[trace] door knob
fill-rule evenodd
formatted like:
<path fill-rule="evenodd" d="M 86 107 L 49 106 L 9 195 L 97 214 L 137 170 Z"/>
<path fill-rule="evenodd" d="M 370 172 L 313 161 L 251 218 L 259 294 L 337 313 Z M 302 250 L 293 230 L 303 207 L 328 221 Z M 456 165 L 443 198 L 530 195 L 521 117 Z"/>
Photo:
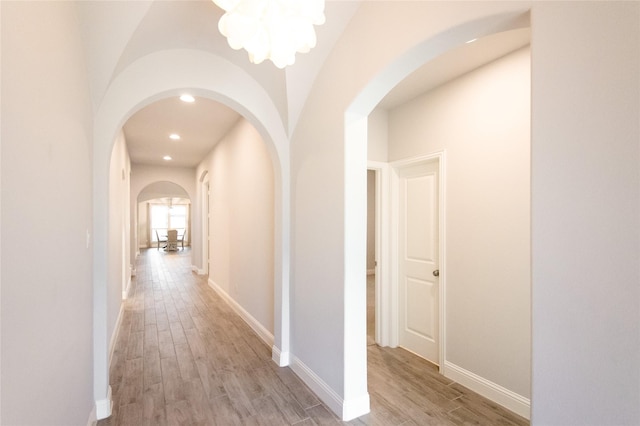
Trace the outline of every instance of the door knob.
<path fill-rule="evenodd" d="M 435 269 L 433 272 L 433 276 L 438 277 L 439 275 L 439 269 Z"/>

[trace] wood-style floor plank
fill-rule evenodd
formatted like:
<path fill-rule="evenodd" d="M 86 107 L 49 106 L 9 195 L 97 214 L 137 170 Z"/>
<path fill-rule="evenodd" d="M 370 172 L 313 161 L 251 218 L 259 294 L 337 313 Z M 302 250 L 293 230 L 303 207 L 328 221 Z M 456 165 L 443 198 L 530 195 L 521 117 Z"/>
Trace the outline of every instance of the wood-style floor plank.
<path fill-rule="evenodd" d="M 147 425 L 277 426 L 284 425 L 309 426 L 344 424 L 353 426 L 480 425 L 524 426 L 530 424 L 525 420 L 439 374 L 435 366 L 402 349 L 381 348 L 375 345 L 373 303 L 368 299 L 368 379 L 371 413 L 348 422 L 341 422 L 289 368 L 278 367 L 271 359 L 271 350 L 250 328 L 207 284 L 206 277 L 191 273 L 189 249 L 170 253 L 153 249 L 141 252 L 129 296 L 124 305 L 123 315 L 111 361 L 110 379 L 114 404 L 111 417 L 98 422 L 98 426 Z M 372 280 L 368 280 L 367 297 L 373 297 Z"/>

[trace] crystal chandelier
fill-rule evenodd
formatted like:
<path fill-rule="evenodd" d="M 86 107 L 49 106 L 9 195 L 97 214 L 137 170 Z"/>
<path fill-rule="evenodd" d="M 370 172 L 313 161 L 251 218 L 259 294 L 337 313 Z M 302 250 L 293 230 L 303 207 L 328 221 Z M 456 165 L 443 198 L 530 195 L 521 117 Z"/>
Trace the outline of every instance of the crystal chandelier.
<path fill-rule="evenodd" d="M 219 31 L 226 37 L 230 47 L 237 50 L 243 48 L 248 52 L 250 61 L 258 64 L 269 58 L 279 69 L 294 64 L 296 52 L 305 53 L 316 45 L 316 35 L 313 25 L 320 25 L 325 22 L 324 9 L 324 0 L 213 0 L 213 2 L 225 11 L 218 24 Z"/>

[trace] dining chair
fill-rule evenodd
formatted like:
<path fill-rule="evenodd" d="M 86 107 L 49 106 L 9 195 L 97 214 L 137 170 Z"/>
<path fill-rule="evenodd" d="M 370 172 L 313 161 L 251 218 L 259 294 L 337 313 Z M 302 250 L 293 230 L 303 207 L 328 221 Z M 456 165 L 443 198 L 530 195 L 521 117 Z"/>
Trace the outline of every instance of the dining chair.
<path fill-rule="evenodd" d="M 155 230 L 156 237 L 157 241 L 157 250 L 159 250 L 161 242 L 162 243 L 164 244 L 167 243 L 167 239 L 161 239 L 159 235 L 157 230 Z M 164 245 L 163 248 L 165 247 Z"/>
<path fill-rule="evenodd" d="M 182 243 L 181 244 L 181 248 L 184 249 L 184 240 L 186 233 L 186 229 L 185 229 L 182 234 L 178 237 L 178 242 Z"/>
<path fill-rule="evenodd" d="M 178 250 L 177 245 L 178 241 L 177 234 L 177 230 L 173 229 L 171 229 L 167 231 L 167 243 L 165 247 L 165 250 L 170 251 L 174 251 Z"/>

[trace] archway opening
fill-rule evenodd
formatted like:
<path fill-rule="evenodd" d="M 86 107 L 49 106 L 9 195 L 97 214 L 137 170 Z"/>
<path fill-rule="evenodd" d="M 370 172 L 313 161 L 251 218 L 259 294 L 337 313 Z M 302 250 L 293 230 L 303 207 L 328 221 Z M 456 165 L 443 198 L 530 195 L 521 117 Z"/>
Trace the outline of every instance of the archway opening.
<path fill-rule="evenodd" d="M 149 248 L 154 246 L 159 247 L 169 229 L 175 229 L 182 246 L 190 247 L 191 237 L 191 201 L 185 189 L 172 182 L 163 181 L 151 183 L 138 194 L 136 210 L 132 212 L 132 218 L 135 224 L 137 248 Z"/>
<path fill-rule="evenodd" d="M 261 137 L 271 162 L 273 177 L 272 209 L 273 213 L 272 243 L 273 257 L 271 268 L 273 279 L 273 306 L 272 351 L 274 361 L 280 365 L 289 365 L 289 355 L 289 229 L 283 225 L 289 222 L 289 152 L 288 141 L 281 117 L 272 102 L 256 81 L 229 62 L 205 52 L 178 50 L 160 51 L 144 57 L 122 72 L 106 94 L 97 115 L 94 130 L 94 307 L 96 313 L 94 324 L 94 391 L 99 419 L 110 415 L 110 392 L 108 378 L 110 340 L 114 324 L 105 312 L 109 309 L 108 284 L 110 239 L 109 220 L 109 170 L 111 153 L 125 123 L 136 111 L 158 100 L 173 96 L 178 97 L 186 90 L 197 96 L 221 102 L 239 112 Z M 200 234 L 195 228 L 200 226 L 199 209 L 194 207 L 192 242 L 195 252 L 199 243 L 195 238 Z M 197 202 L 200 197 L 190 196 L 192 202 Z M 154 75 L 155 79 L 147 79 L 147 75 Z"/>
<path fill-rule="evenodd" d="M 367 214 L 366 205 L 367 183 L 366 176 L 367 162 L 373 160 L 368 167 L 388 174 L 390 160 L 405 160 L 410 154 L 397 155 L 393 158 L 371 158 L 369 142 L 371 135 L 371 115 L 385 97 L 398 85 L 426 64 L 434 63 L 440 58 L 472 39 L 477 39 L 499 33 L 528 27 L 528 13 L 494 16 L 468 23 L 452 29 L 424 42 L 397 59 L 374 78 L 357 97 L 345 114 L 345 146 L 347 151 L 345 165 L 345 225 L 350 231 L 345 242 L 345 292 L 347 309 L 345 315 L 346 333 L 355 337 L 346 340 L 345 359 L 354 365 L 345 365 L 345 393 L 350 389 L 355 396 L 366 390 L 366 349 L 360 343 L 366 340 L 366 315 L 365 252 L 366 230 L 365 226 Z M 380 288 L 374 292 L 379 296 L 387 296 L 387 300 L 374 305 L 381 307 L 379 314 L 386 316 L 378 344 L 396 346 L 398 324 L 392 319 L 398 316 L 398 264 L 393 262 L 393 248 L 397 241 L 390 231 L 395 227 L 387 221 L 386 228 L 380 231 L 378 237 L 386 240 L 379 242 L 383 252 L 378 254 L 376 271 L 380 276 Z M 455 365 L 446 363 L 447 333 L 445 320 L 446 314 L 446 282 L 441 276 L 440 319 L 439 329 L 440 339 L 440 370 L 444 375 L 454 374 Z M 505 404 L 507 397 L 484 394 L 526 417 L 529 409 L 525 398 L 514 397 Z M 398 212 L 390 205 L 382 215 L 392 216 Z M 388 143 L 389 134 L 380 139 Z M 433 154 L 438 151 L 422 152 L 422 155 Z M 413 98 L 421 92 L 411 91 Z M 446 245 L 444 235 L 440 248 Z M 442 249 L 442 256 L 446 255 L 446 250 Z"/>

